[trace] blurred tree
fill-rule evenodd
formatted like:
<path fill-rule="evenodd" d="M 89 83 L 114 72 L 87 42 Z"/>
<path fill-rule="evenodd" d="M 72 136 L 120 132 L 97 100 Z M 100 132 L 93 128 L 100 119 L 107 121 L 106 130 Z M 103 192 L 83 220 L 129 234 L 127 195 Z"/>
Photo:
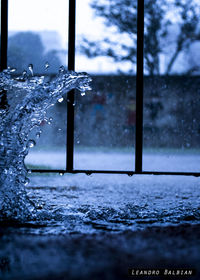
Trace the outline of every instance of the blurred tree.
<path fill-rule="evenodd" d="M 145 0 L 145 21 L 144 38 L 145 42 L 144 49 L 144 62 L 145 72 L 151 75 L 161 73 L 160 55 L 168 53 L 167 58 L 167 64 L 165 67 L 165 74 L 169 74 L 173 71 L 173 67 L 179 55 L 183 51 L 187 51 L 192 43 L 195 41 L 200 40 L 200 19 L 200 7 L 196 0 Z M 91 5 L 92 9 L 94 9 L 96 16 L 104 18 L 104 22 L 107 27 L 114 27 L 117 33 L 122 35 L 129 39 L 123 42 L 123 37 L 116 42 L 114 38 L 109 38 L 105 36 L 103 40 L 95 41 L 90 40 L 87 38 L 83 38 L 80 51 L 89 57 L 104 56 L 112 57 L 117 62 L 130 62 L 135 65 L 136 61 L 136 51 L 137 29 L 137 0 L 92 0 Z M 174 25 L 178 26 L 178 31 L 174 40 L 171 40 L 170 27 Z M 191 71 L 191 69 L 187 69 L 186 71 Z"/>
<path fill-rule="evenodd" d="M 46 53 L 39 34 L 31 32 L 19 32 L 9 38 L 8 43 L 8 66 L 17 68 L 17 72 L 22 72 L 31 63 L 34 67 L 34 72 L 39 73 L 43 73 L 45 68 L 44 66 L 46 61 L 48 61 L 50 65 L 50 72 L 56 72 L 61 64 L 61 62 L 58 56 L 56 51 L 53 50 Z"/>

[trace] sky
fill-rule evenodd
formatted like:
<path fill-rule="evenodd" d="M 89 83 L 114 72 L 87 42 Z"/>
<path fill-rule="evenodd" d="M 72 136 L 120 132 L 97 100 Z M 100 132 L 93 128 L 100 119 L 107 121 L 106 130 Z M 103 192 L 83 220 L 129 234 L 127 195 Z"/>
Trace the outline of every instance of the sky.
<path fill-rule="evenodd" d="M 59 35 L 58 40 L 56 36 L 54 44 L 52 45 L 55 49 L 57 45 L 67 53 L 68 29 L 68 0 L 9 0 L 9 32 L 18 31 L 56 31 Z M 101 40 L 105 34 L 109 34 L 109 37 L 116 38 L 116 40 L 124 40 L 121 33 L 117 38 L 116 31 L 110 31 L 103 23 L 103 19 L 95 17 L 92 8 L 91 10 L 89 3 L 93 0 L 77 0 L 76 3 L 77 10 L 76 19 L 76 46 L 78 47 L 80 43 L 80 39 L 82 35 L 88 38 L 97 39 Z M 76 71 L 83 71 L 95 73 L 117 73 L 118 68 L 119 69 L 125 72 L 133 67 L 130 64 L 114 63 L 111 58 L 99 57 L 93 59 L 89 59 L 85 56 L 78 54 L 76 57 Z M 164 67 L 165 62 L 163 62 Z"/>
<path fill-rule="evenodd" d="M 13 31 L 16 30 L 16 31 L 23 30 L 23 31 L 30 30 L 38 31 L 51 30 L 55 30 L 59 32 L 62 39 L 62 44 L 64 48 L 67 39 L 68 27 L 68 0 L 33 0 L 9 0 L 9 30 Z M 89 6 L 90 0 L 77 0 L 77 34 L 84 33 L 86 29 L 90 29 L 90 32 L 95 33 L 96 31 L 92 28 L 92 12 Z"/>
<path fill-rule="evenodd" d="M 29 0 L 9 0 L 9 21 L 8 26 L 10 34 L 16 31 L 57 31 L 60 37 L 59 44 L 61 48 L 67 51 L 68 31 L 68 0 Z M 89 5 L 90 0 L 77 0 L 76 21 L 76 27 L 77 45 L 79 37 L 82 35 L 101 38 L 102 34 L 106 32 L 106 31 L 101 19 L 94 18 L 93 13 Z M 108 72 L 113 72 L 116 68 L 111 61 L 100 58 L 89 60 L 84 56 L 78 55 L 76 61 L 76 65 L 77 71 Z"/>

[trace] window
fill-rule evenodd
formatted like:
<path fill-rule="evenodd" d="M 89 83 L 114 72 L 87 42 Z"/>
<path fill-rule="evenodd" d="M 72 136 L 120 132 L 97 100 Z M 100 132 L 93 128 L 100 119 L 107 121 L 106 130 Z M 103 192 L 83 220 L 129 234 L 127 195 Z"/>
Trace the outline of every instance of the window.
<path fill-rule="evenodd" d="M 93 77 L 93 91 L 83 98 L 77 93 L 69 92 L 65 101 L 50 112 L 48 119 L 44 120 L 43 133 L 52 139 L 50 154 L 46 153 L 45 141 L 39 140 L 36 150 L 32 152 L 33 172 L 40 172 L 105 173 L 146 174 L 176 174 L 200 176 L 199 167 L 200 159 L 199 148 L 200 142 L 199 87 L 198 66 L 193 54 L 199 50 L 199 29 L 200 23 L 198 18 L 200 7 L 195 1 L 174 1 L 164 0 L 150 1 L 110 1 L 111 14 L 107 9 L 101 9 L 101 1 L 89 0 L 62 0 L 59 7 L 55 1 L 36 1 L 10 0 L 1 2 L 1 70 L 8 66 L 16 66 L 21 73 L 31 59 L 34 66 L 34 72 L 40 74 L 46 71 L 41 67 L 48 61 L 50 65 L 48 76 L 54 76 L 60 64 L 65 65 L 69 70 L 86 71 Z M 47 126 L 53 116 L 54 125 Z M 23 11 L 15 7 L 24 5 Z M 27 48 L 25 42 L 33 42 Z M 187 63 L 183 60 L 187 52 Z M 92 4 L 93 10 L 88 8 Z M 106 28 L 103 22 L 107 22 Z M 121 17 L 119 21 L 119 10 Z"/>

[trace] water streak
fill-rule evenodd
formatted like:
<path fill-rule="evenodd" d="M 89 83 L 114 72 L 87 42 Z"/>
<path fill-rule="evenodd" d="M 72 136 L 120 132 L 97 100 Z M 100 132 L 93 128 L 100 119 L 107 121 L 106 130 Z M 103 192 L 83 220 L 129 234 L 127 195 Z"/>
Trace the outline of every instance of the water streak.
<path fill-rule="evenodd" d="M 30 63 L 29 68 L 30 75 L 25 71 L 19 77 L 13 77 L 12 74 L 16 69 L 9 68 L 0 73 L 0 119 L 1 123 L 0 128 L 0 220 L 14 220 L 23 221 L 35 218 L 37 211 L 35 206 L 29 199 L 26 190 L 26 186 L 29 181 L 27 175 L 28 171 L 24 163 L 24 160 L 30 149 L 36 144 L 34 139 L 29 139 L 29 134 L 32 129 L 36 127 L 36 138 L 40 133 L 40 124 L 45 118 L 46 112 L 48 108 L 55 104 L 58 100 L 61 101 L 64 95 L 69 91 L 76 88 L 82 93 L 91 89 L 89 85 L 91 78 L 85 73 L 78 73 L 71 71 L 66 71 L 64 67 L 60 67 L 59 74 L 50 82 L 46 76 L 37 76 L 33 77 L 33 67 Z M 49 64 L 44 67 L 48 68 Z"/>

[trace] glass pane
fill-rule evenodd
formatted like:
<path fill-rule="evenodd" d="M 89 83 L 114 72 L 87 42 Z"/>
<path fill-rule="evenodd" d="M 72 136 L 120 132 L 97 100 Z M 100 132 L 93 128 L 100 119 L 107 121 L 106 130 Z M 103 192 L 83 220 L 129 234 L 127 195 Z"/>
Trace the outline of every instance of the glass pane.
<path fill-rule="evenodd" d="M 118 1 L 118 4 L 111 1 L 77 0 L 77 15 L 76 70 L 88 72 L 93 77 L 92 90 L 83 97 L 76 93 L 75 120 L 75 169 L 82 169 L 121 170 L 134 170 L 135 112 L 135 60 L 136 32 L 136 8 L 134 2 L 126 5 L 122 1 Z M 112 13 L 108 14 L 99 12 L 113 9 L 116 13 L 112 18 Z"/>
<path fill-rule="evenodd" d="M 145 46 L 144 63 L 146 76 L 144 80 L 144 145 L 143 170 L 148 171 L 171 171 L 196 172 L 200 171 L 200 115 L 199 111 L 200 101 L 199 95 L 200 45 L 199 35 L 200 13 L 200 4 L 196 1 L 173 1 L 169 0 L 161 1 L 149 1 L 145 1 Z"/>
<path fill-rule="evenodd" d="M 59 5 L 55 0 L 42 0 L 44 1 L 36 0 L 32 1 L 20 0 L 9 0 L 9 19 L 8 26 L 9 30 L 8 37 L 9 35 L 8 44 L 8 65 L 16 68 L 21 73 L 31 62 L 34 66 L 34 73 L 44 73 L 45 67 L 45 62 L 48 61 L 50 65 L 47 73 L 56 73 L 61 65 L 66 66 L 67 60 L 68 22 L 68 0 L 63 0 L 59 1 Z"/>
<path fill-rule="evenodd" d="M 67 105 L 65 100 L 60 104 L 56 104 L 49 109 L 45 119 L 41 124 L 39 129 L 39 133 L 33 130 L 31 134 L 30 138 L 35 140 L 36 146 L 30 149 L 28 156 L 26 158 L 25 162 L 29 168 L 36 169 L 66 169 L 66 136 L 67 116 L 66 111 Z"/>
<path fill-rule="evenodd" d="M 33 75 L 40 74 L 47 76 L 52 79 L 58 71 L 61 65 L 67 66 L 68 24 L 68 0 L 59 1 L 59 6 L 56 0 L 36 0 L 32 1 L 20 0 L 9 0 L 9 19 L 8 26 L 9 30 L 8 37 L 8 66 L 16 68 L 18 73 L 22 73 L 22 71 L 27 70 L 27 75 L 31 76 L 32 74 L 27 65 L 33 64 Z M 32 168 L 53 169 L 61 169 L 65 168 L 66 158 L 66 110 L 67 106 L 66 101 L 61 104 L 57 104 L 49 109 L 47 117 L 41 124 L 40 130 L 43 131 L 39 140 L 36 135 L 36 131 L 32 133 L 32 138 L 36 139 L 37 145 L 30 152 L 26 159 L 26 163 Z M 49 67 L 44 66 L 48 61 Z"/>

